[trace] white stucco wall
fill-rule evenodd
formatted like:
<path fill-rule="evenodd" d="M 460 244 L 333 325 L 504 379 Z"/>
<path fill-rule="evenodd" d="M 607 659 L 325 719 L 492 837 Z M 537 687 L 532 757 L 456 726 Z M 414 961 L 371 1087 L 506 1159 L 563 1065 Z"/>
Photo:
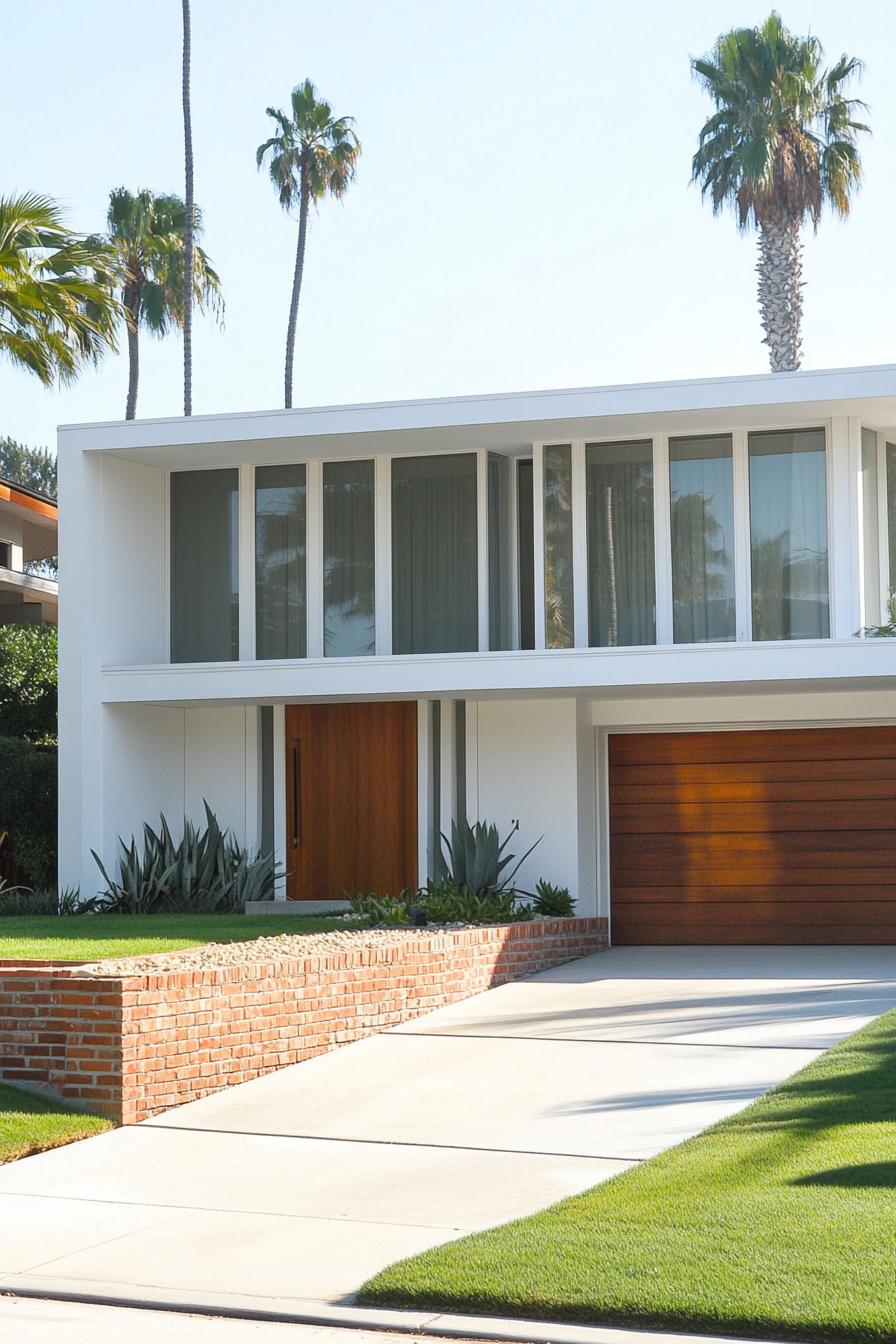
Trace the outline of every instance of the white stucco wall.
<path fill-rule="evenodd" d="M 517 818 L 521 827 L 510 847 L 519 855 L 540 836 L 544 837 L 518 874 L 519 886 L 530 891 L 539 877 L 569 888 L 578 903 L 579 914 L 595 913 L 594 860 L 593 728 L 572 698 L 559 699 L 482 701 L 468 704 L 468 719 L 476 726 L 470 736 L 474 759 L 468 759 L 470 818 L 496 822 L 502 837 Z"/>

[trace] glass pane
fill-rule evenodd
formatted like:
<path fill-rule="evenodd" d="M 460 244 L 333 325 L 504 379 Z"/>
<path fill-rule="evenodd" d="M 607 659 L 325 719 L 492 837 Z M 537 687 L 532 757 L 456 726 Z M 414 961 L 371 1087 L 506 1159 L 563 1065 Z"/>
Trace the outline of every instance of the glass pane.
<path fill-rule="evenodd" d="M 235 661 L 239 655 L 238 605 L 238 522 L 239 474 L 237 469 L 175 472 L 171 476 L 171 662 Z"/>
<path fill-rule="evenodd" d="M 261 659 L 306 657 L 306 473 L 304 464 L 258 467 L 255 474 L 256 492 L 256 658 Z"/>
<path fill-rule="evenodd" d="M 829 636 L 828 560 L 825 435 L 822 429 L 749 434 L 749 459 L 753 640 L 822 639 Z"/>
<path fill-rule="evenodd" d="M 589 587 L 589 644 L 594 647 L 636 646 L 656 643 L 656 621 L 653 478 L 653 453 L 651 440 L 586 445 L 587 532 Z"/>
<path fill-rule="evenodd" d="M 356 656 L 373 654 L 375 649 L 374 542 L 374 465 L 372 461 L 325 463 L 323 469 L 323 550 L 324 656 Z"/>
<path fill-rule="evenodd" d="M 574 646 L 574 598 L 572 508 L 572 452 L 570 444 L 543 448 L 544 501 L 545 644 L 547 648 L 568 648 Z"/>
<path fill-rule="evenodd" d="M 489 648 L 495 650 L 509 649 L 511 645 L 511 614 L 510 599 L 511 565 L 510 460 L 498 454 L 488 453 L 488 547 L 489 631 Z"/>
<path fill-rule="evenodd" d="M 732 641 L 736 635 L 733 536 L 733 449 L 730 435 L 672 439 L 669 443 L 673 606 L 673 636 L 676 643 Z"/>
<path fill-rule="evenodd" d="M 477 536 L 477 461 L 474 453 L 393 459 L 392 468 L 393 653 L 424 653 L 470 651 L 478 649 Z"/>
<path fill-rule="evenodd" d="M 888 584 L 891 599 L 896 590 L 896 445 L 887 442 L 886 447 L 887 514 L 889 567 Z"/>
<path fill-rule="evenodd" d="M 879 513 L 878 508 L 878 449 L 876 432 L 863 427 L 861 434 L 861 493 L 863 553 L 862 558 L 864 598 L 863 622 L 867 625 L 878 625 L 881 619 L 880 595 Z"/>
<path fill-rule="evenodd" d="M 517 509 L 519 597 L 519 648 L 524 649 L 535 649 L 534 557 L 534 531 L 533 464 L 531 460 L 517 462 Z"/>

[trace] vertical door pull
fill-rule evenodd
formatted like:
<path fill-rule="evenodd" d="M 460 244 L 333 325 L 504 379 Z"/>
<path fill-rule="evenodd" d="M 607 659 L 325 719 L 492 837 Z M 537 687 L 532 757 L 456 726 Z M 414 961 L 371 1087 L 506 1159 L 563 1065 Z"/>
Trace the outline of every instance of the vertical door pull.
<path fill-rule="evenodd" d="M 301 753 L 300 742 L 295 742 L 292 749 L 293 790 L 292 843 L 293 847 L 298 847 L 301 839 L 301 802 L 300 798 L 301 784 Z"/>

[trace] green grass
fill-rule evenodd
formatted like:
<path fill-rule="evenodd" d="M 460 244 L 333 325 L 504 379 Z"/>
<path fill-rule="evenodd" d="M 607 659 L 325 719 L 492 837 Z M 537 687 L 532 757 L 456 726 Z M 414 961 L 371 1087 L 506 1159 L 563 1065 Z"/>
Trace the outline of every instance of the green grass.
<path fill-rule="evenodd" d="M 113 1127 L 113 1122 L 103 1117 L 73 1110 L 60 1103 L 5 1084 L 0 1084 L 0 1164 L 102 1132 Z"/>
<path fill-rule="evenodd" d="M 346 927 L 343 922 L 324 917 L 300 916 L 285 917 L 263 916 L 251 917 L 236 915 L 162 915 L 140 916 L 114 915 L 38 916 L 7 917 L 0 919 L 0 960 L 30 958 L 75 961 L 87 961 L 175 950 L 207 943 L 225 943 L 284 933 L 306 933 Z"/>
<path fill-rule="evenodd" d="M 528 1218 L 448 1244 L 388 1268 L 363 1287 L 361 1303 L 499 1314 L 510 1316 L 814 1341 L 896 1340 L 896 1010 L 857 1033 L 737 1115 L 615 1179 Z"/>

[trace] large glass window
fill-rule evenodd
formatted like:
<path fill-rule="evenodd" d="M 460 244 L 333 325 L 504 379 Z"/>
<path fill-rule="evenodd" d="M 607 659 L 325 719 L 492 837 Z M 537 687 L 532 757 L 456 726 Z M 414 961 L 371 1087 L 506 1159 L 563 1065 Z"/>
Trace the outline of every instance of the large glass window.
<path fill-rule="evenodd" d="M 568 648 L 574 646 L 574 596 L 572 498 L 572 450 L 570 445 L 554 445 L 543 449 L 545 633 L 546 648 Z"/>
<path fill-rule="evenodd" d="M 239 474 L 237 469 L 174 472 L 171 476 L 171 662 L 235 661 L 239 655 L 238 604 L 238 520 Z"/>
<path fill-rule="evenodd" d="M 671 438 L 669 446 L 673 611 L 673 637 L 676 644 L 734 640 L 736 632 L 734 576 L 733 453 L 730 435 Z"/>
<path fill-rule="evenodd" d="M 889 565 L 888 584 L 891 601 L 890 606 L 893 607 L 893 596 L 896 592 L 896 445 L 887 442 L 886 449 L 887 522 L 888 528 L 888 547 Z"/>
<path fill-rule="evenodd" d="M 862 561 L 864 599 L 863 610 L 863 622 L 867 625 L 878 625 L 881 619 L 880 596 L 879 508 L 878 489 L 878 448 L 876 432 L 863 427 L 861 433 L 861 477 L 862 535 L 863 548 Z"/>
<path fill-rule="evenodd" d="M 255 472 L 256 536 L 256 658 L 261 659 L 306 657 L 306 472 L 304 464 L 258 467 Z"/>
<path fill-rule="evenodd" d="M 502 650 L 511 648 L 511 533 L 510 460 L 502 455 L 489 452 L 487 469 L 488 489 L 488 563 L 489 649 Z"/>
<path fill-rule="evenodd" d="M 393 613 L 392 646 L 395 653 L 428 653 L 477 650 L 478 646 L 477 541 L 477 461 L 475 453 L 394 459 L 392 463 L 392 564 Z"/>
<path fill-rule="evenodd" d="M 324 655 L 329 656 L 361 656 L 375 653 L 374 518 L 374 461 L 327 462 L 323 468 L 323 581 L 324 603 Z"/>
<path fill-rule="evenodd" d="M 586 474 L 589 611 L 589 644 L 594 647 L 634 646 L 655 644 L 656 635 L 653 464 L 651 440 L 586 445 Z"/>
<path fill-rule="evenodd" d="M 825 638 L 829 633 L 828 551 L 825 435 L 823 429 L 750 433 L 749 437 L 749 462 L 753 640 L 774 640 Z"/>
<path fill-rule="evenodd" d="M 517 524 L 518 546 L 519 624 L 519 648 L 524 649 L 535 649 L 534 550 L 534 527 L 533 464 L 530 459 L 517 462 Z"/>

